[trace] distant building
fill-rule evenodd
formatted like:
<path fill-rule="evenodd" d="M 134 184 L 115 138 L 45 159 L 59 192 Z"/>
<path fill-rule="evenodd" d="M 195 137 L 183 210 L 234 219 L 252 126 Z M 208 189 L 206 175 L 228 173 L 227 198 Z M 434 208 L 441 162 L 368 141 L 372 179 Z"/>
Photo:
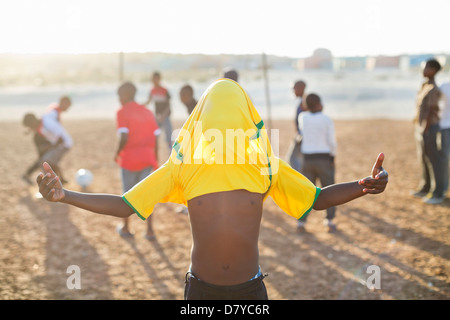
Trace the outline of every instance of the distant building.
<path fill-rule="evenodd" d="M 316 69 L 325 69 L 332 70 L 334 66 L 333 56 L 330 50 L 323 48 L 319 48 L 314 51 L 311 57 L 304 58 L 297 61 L 297 67 L 299 70 Z"/>

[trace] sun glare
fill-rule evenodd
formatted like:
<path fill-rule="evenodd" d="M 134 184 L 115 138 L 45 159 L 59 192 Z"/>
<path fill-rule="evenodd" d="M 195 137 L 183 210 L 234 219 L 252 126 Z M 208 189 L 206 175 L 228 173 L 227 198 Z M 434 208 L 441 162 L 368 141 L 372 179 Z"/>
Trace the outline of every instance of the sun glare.
<path fill-rule="evenodd" d="M 449 51 L 449 46 L 441 38 L 439 31 L 450 30 L 450 23 L 446 15 L 450 10 L 450 0 L 429 0 L 426 5 L 440 8 L 433 11 L 433 29 L 438 32 L 428 32 L 423 26 L 422 1 L 360 1 L 356 0 L 330 1 L 321 0 L 308 2 L 300 1 L 280 0 L 275 4 L 271 1 L 244 1 L 230 0 L 226 3 L 203 0 L 184 1 L 180 0 L 154 1 L 93 1 L 19 0 L 0 3 L 2 37 L 0 53 L 66 53 L 131 52 L 155 51 L 177 53 L 203 53 L 207 54 L 228 53 L 265 53 L 300 57 L 310 55 L 315 48 L 322 47 L 330 49 L 335 55 L 353 55 L 419 53 L 425 51 Z"/>

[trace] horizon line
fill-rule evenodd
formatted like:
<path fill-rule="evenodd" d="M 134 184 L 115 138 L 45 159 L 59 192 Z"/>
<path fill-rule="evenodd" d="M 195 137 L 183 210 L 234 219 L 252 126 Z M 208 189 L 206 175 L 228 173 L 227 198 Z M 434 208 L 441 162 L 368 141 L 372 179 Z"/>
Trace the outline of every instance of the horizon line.
<path fill-rule="evenodd" d="M 151 50 L 146 51 L 138 50 L 130 50 L 128 51 L 94 51 L 72 52 L 62 52 L 64 51 L 56 52 L 0 52 L 0 55 L 26 55 L 35 56 L 68 55 L 66 56 L 75 55 L 80 55 L 125 54 L 156 54 L 179 55 L 187 56 L 192 55 L 219 56 L 254 56 L 263 55 L 279 57 L 283 58 L 300 59 L 312 57 L 313 53 L 307 56 L 296 56 L 285 54 L 261 52 L 245 53 L 234 53 L 230 52 L 218 53 L 188 52 L 182 53 L 182 52 Z M 426 55 L 450 55 L 450 51 L 447 52 L 443 51 L 427 51 L 415 52 L 393 53 L 362 54 L 346 55 L 334 55 L 330 49 L 324 48 L 318 48 L 314 50 L 323 49 L 329 50 L 333 58 L 358 57 L 368 57 L 391 56 L 403 56 Z"/>

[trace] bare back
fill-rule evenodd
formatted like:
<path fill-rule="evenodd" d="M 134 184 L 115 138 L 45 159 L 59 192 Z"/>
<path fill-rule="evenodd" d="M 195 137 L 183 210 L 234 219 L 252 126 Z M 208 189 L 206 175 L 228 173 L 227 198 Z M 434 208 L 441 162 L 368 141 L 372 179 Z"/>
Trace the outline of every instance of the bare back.
<path fill-rule="evenodd" d="M 199 278 L 209 283 L 217 285 L 233 285 L 248 281 L 258 272 L 259 262 L 258 240 L 263 206 L 263 194 L 253 193 L 243 190 L 230 191 L 208 194 L 191 199 L 188 204 L 193 240 L 191 262 L 192 260 L 192 272 Z"/>

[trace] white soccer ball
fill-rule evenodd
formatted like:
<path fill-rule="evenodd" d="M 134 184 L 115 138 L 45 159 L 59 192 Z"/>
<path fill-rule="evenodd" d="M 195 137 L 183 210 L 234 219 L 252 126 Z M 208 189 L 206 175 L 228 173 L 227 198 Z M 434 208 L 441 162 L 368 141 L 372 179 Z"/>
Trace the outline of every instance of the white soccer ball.
<path fill-rule="evenodd" d="M 76 180 L 77 184 L 84 188 L 88 186 L 92 183 L 93 179 L 93 175 L 92 172 L 87 169 L 79 169 L 76 174 Z"/>

